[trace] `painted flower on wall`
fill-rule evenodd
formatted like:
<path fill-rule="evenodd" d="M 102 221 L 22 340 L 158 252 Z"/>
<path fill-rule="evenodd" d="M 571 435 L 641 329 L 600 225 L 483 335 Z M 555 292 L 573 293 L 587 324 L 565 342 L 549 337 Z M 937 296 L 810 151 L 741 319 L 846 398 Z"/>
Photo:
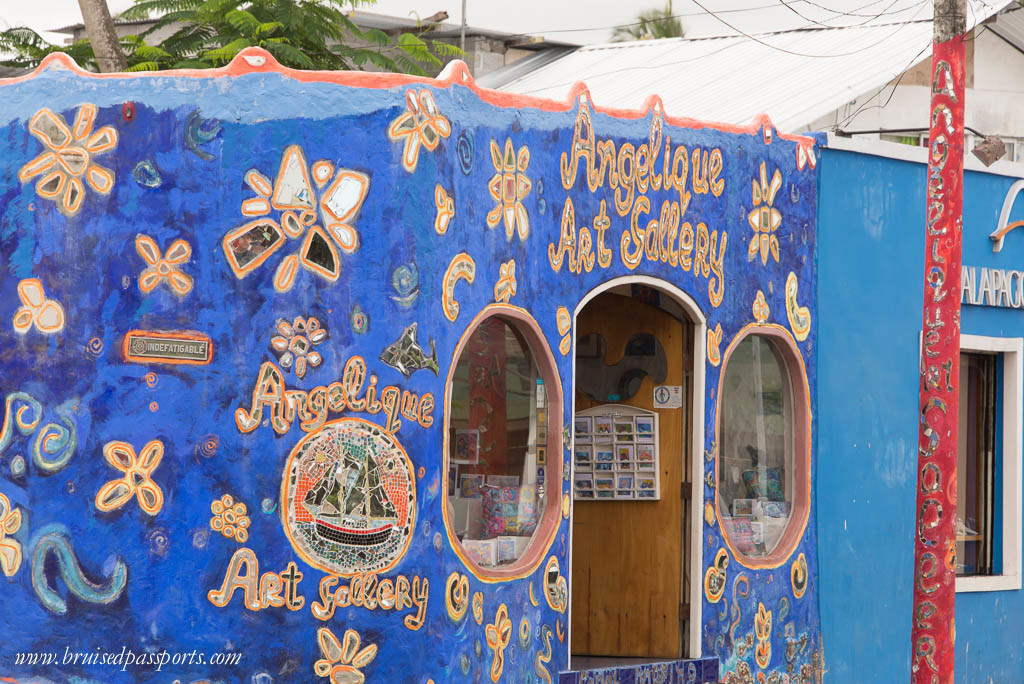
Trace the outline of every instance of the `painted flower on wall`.
<path fill-rule="evenodd" d="M 175 294 L 182 296 L 186 295 L 193 289 L 193 278 L 182 272 L 179 267 L 188 262 L 191 256 L 191 246 L 185 241 L 180 239 L 173 242 L 167 250 L 166 254 L 162 254 L 160 248 L 151 237 L 138 233 L 135 242 L 136 250 L 148 266 L 139 274 L 139 289 L 146 294 L 151 292 L 162 282 L 166 282 Z"/>
<path fill-rule="evenodd" d="M 221 533 L 224 537 L 235 540 L 240 543 L 244 543 L 249 539 L 248 529 L 250 525 L 250 519 L 247 513 L 247 506 L 242 502 L 236 502 L 231 495 L 225 494 L 219 499 L 214 500 L 211 504 L 212 517 L 209 524 L 213 530 Z"/>
<path fill-rule="evenodd" d="M 347 254 L 353 254 L 359 247 L 359 236 L 353 224 L 368 193 L 369 176 L 351 169 L 337 168 L 331 161 L 319 160 L 310 167 L 300 146 L 291 144 L 283 153 L 278 175 L 275 183 L 254 168 L 245 174 L 246 184 L 258 195 L 241 203 L 241 214 L 254 219 L 229 231 L 222 240 L 222 247 L 237 278 L 243 278 L 266 261 L 290 240 L 302 238 L 302 244 L 297 252 L 286 257 L 280 262 L 273 278 L 274 289 L 285 293 L 293 287 L 300 266 L 330 282 L 337 281 L 341 270 L 338 249 Z"/>
<path fill-rule="evenodd" d="M 20 529 L 22 521 L 21 511 L 13 507 L 8 499 L 4 494 L 0 494 L 0 568 L 7 577 L 11 577 L 19 570 L 22 560 L 22 548 L 20 543 L 11 536 Z"/>
<path fill-rule="evenodd" d="M 138 456 L 133 445 L 120 441 L 109 442 L 102 447 L 104 455 L 109 464 L 124 474 L 123 478 L 110 481 L 103 485 L 97 493 L 95 499 L 95 505 L 100 511 L 109 512 L 121 507 L 136 496 L 143 511 L 154 517 L 161 509 L 163 504 L 163 494 L 161 489 L 152 479 L 152 474 L 162 459 L 165 445 L 159 440 L 154 439 L 147 443 Z"/>
<path fill-rule="evenodd" d="M 494 296 L 496 301 L 506 303 L 517 293 L 516 265 L 513 259 L 501 264 L 499 268 L 499 278 L 494 287 Z"/>
<path fill-rule="evenodd" d="M 20 334 L 26 334 L 33 326 L 40 332 L 47 334 L 52 334 L 63 330 L 66 319 L 63 307 L 55 300 L 46 298 L 42 283 L 38 278 L 31 278 L 20 281 L 17 287 L 18 296 L 23 305 L 16 311 L 13 321 L 14 331 Z"/>
<path fill-rule="evenodd" d="M 752 313 L 756 321 L 763 324 L 767 321 L 770 314 L 770 309 L 762 290 L 758 290 L 755 300 L 752 306 Z"/>
<path fill-rule="evenodd" d="M 62 116 L 44 107 L 35 114 L 29 124 L 29 131 L 44 145 L 44 152 L 20 168 L 18 178 L 22 184 L 37 176 L 42 176 L 36 184 L 36 191 L 40 197 L 53 200 L 64 214 L 71 216 L 81 209 L 87 183 L 98 194 L 109 195 L 114 183 L 114 173 L 92 162 L 94 157 L 114 149 L 118 141 L 117 131 L 112 126 L 105 126 L 93 133 L 97 107 L 91 103 L 80 106 L 70 129 Z"/>
<path fill-rule="evenodd" d="M 776 169 L 770 181 L 767 176 L 766 163 L 762 162 L 760 166 L 760 179 L 754 179 L 752 185 L 752 199 L 754 208 L 748 215 L 748 220 L 754 232 L 748 248 L 748 260 L 752 261 L 760 254 L 762 264 L 766 265 L 769 252 L 775 261 L 779 262 L 779 248 L 776 232 L 782 221 L 781 213 L 773 205 L 776 195 L 782 184 L 781 172 Z"/>
<path fill-rule="evenodd" d="M 441 139 L 449 137 L 451 133 L 451 126 L 449 120 L 439 112 L 431 92 L 427 90 L 421 90 L 417 93 L 410 89 L 406 94 L 406 110 L 390 124 L 386 134 L 393 142 L 404 142 L 401 162 L 404 169 L 410 173 L 415 172 L 421 146 L 429 151 L 435 150 Z"/>
<path fill-rule="evenodd" d="M 323 657 L 314 663 L 314 671 L 320 677 L 329 677 L 331 684 L 362 684 L 365 680 L 365 675 L 360 671 L 374 660 L 379 648 L 374 643 L 360 649 L 361 639 L 354 629 L 347 629 L 341 643 L 329 628 L 321 627 L 316 634 Z"/>
<path fill-rule="evenodd" d="M 487 226 L 494 229 L 503 218 L 507 237 L 510 241 L 516 232 L 522 242 L 529 235 L 529 220 L 523 201 L 531 191 L 531 182 L 526 174 L 530 159 L 530 153 L 528 147 L 524 145 L 516 152 L 511 139 L 506 139 L 503 153 L 496 141 L 492 140 L 490 144 L 491 158 L 496 172 L 489 182 L 488 187 L 491 197 L 498 203 L 487 215 Z"/>
<path fill-rule="evenodd" d="M 328 338 L 328 332 L 321 325 L 317 318 L 296 317 L 291 324 L 280 318 L 276 323 L 277 334 L 271 338 L 271 347 L 278 356 L 279 363 L 286 370 L 294 367 L 295 374 L 302 379 L 308 367 L 318 367 L 322 361 L 322 355 L 312 348 Z"/>

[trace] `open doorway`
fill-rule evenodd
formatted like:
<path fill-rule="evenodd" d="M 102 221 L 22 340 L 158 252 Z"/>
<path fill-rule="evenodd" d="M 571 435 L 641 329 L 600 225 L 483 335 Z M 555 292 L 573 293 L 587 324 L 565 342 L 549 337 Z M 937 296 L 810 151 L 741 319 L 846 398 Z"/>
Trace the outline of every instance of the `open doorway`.
<path fill-rule="evenodd" d="M 595 296 L 577 313 L 574 388 L 574 489 L 570 645 L 573 670 L 607 667 L 612 664 L 692 657 L 691 612 L 692 485 L 694 430 L 694 384 L 695 325 L 674 298 L 646 285 L 629 284 L 615 287 Z"/>

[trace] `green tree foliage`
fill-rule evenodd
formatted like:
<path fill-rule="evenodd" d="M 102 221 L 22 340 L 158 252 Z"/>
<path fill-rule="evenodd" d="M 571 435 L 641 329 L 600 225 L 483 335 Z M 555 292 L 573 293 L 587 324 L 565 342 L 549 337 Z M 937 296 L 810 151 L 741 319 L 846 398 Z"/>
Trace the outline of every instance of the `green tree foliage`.
<path fill-rule="evenodd" d="M 39 64 L 45 57 L 54 52 L 65 52 L 80 65 L 96 70 L 95 58 L 89 41 L 84 39 L 69 45 L 59 46 L 50 44 L 37 33 L 26 27 L 16 27 L 0 33 L 0 55 L 5 55 L 0 61 L 1 66 L 17 68 L 32 68 Z"/>
<path fill-rule="evenodd" d="M 426 40 L 421 36 L 431 27 L 421 25 L 416 32 L 404 32 L 394 36 L 377 29 L 363 30 L 352 21 L 350 14 L 356 7 L 373 4 L 374 0 L 136 0 L 136 4 L 119 16 L 124 20 L 153 19 L 156 23 L 141 34 L 122 37 L 121 43 L 131 71 L 150 71 L 177 68 L 210 68 L 225 65 L 246 47 L 263 47 L 285 66 L 303 69 L 340 70 L 375 68 L 379 70 L 423 74 L 442 65 L 442 58 L 460 56 L 458 48 L 440 41 Z M 4 66 L 34 67 L 48 54 L 58 51 L 66 52 L 85 68 L 96 69 L 92 48 L 85 39 L 68 46 L 52 46 L 29 28 L 14 28 L 0 34 L 0 52 L 10 56 L 0 62 Z M 156 43 L 150 44 L 148 40 L 168 27 L 174 31 Z"/>
<path fill-rule="evenodd" d="M 680 19 L 672 15 L 671 4 L 665 9 L 658 9 L 643 11 L 638 14 L 636 23 L 616 28 L 612 35 L 612 40 L 616 42 L 681 37 L 685 34 Z"/>

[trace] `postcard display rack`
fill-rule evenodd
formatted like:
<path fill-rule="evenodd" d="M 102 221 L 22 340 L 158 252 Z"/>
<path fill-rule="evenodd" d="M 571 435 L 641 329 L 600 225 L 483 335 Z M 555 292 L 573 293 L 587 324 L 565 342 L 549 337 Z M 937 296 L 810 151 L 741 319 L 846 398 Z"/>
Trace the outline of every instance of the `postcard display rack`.
<path fill-rule="evenodd" d="M 620 500 L 652 501 L 660 499 L 659 423 L 657 413 L 625 405 L 608 404 L 577 412 L 574 419 L 574 500 L 579 501 Z"/>

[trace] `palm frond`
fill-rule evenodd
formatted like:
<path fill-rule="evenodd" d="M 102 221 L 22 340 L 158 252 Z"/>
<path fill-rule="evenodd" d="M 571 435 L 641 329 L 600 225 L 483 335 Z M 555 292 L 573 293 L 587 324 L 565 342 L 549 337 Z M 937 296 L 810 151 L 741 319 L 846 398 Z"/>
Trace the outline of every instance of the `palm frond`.
<path fill-rule="evenodd" d="M 439 57 L 450 58 L 464 58 L 466 53 L 457 46 L 437 40 L 431 40 L 429 43 L 431 51 Z"/>
<path fill-rule="evenodd" d="M 262 23 L 257 18 L 247 11 L 239 9 L 235 9 L 226 13 L 224 16 L 225 21 L 241 34 L 254 35 Z"/>
<path fill-rule="evenodd" d="M 130 72 L 156 71 L 160 70 L 160 66 L 158 62 L 154 61 L 143 61 L 128 66 L 127 71 Z"/>
<path fill-rule="evenodd" d="M 306 54 L 286 43 L 268 41 L 262 45 L 280 62 L 286 66 L 294 68 L 312 69 L 316 67 L 314 63 Z"/>

